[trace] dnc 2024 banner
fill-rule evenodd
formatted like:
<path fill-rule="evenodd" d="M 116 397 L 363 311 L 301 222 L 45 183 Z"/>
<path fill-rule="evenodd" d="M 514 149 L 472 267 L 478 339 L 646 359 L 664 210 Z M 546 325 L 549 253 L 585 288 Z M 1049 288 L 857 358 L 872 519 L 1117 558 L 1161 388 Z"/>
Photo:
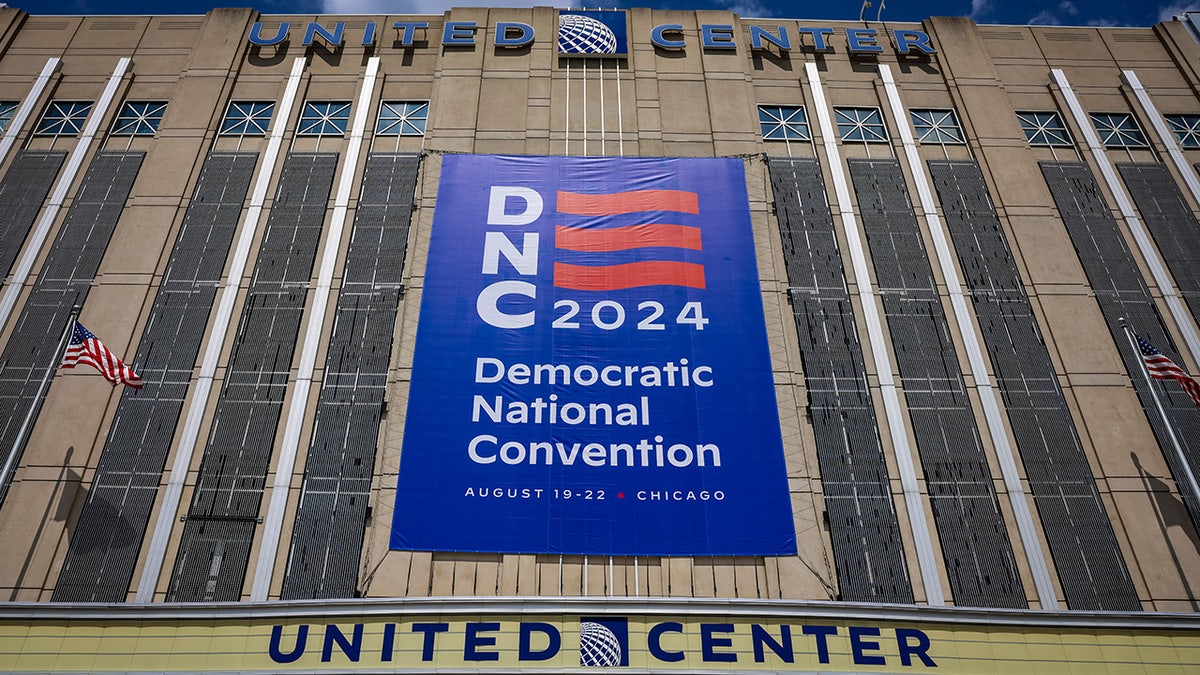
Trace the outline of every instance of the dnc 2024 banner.
<path fill-rule="evenodd" d="M 795 540 L 742 163 L 731 159 L 533 157 L 452 155 L 444 158 L 428 257 L 403 443 L 391 544 L 394 549 L 617 555 L 787 555 L 795 552 Z"/>

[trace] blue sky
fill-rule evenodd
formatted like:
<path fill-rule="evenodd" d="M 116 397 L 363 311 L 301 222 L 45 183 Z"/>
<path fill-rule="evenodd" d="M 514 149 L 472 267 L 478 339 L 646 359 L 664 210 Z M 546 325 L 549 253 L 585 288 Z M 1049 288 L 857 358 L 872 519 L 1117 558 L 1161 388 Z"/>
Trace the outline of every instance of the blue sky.
<path fill-rule="evenodd" d="M 1149 26 L 1189 10 L 1200 10 L 1200 0 L 1150 0 L 1146 2 L 1129 2 L 1122 0 L 941 0 L 889 0 L 883 10 L 882 19 L 897 21 L 916 21 L 934 15 L 968 16 L 981 23 L 1097 26 Z M 372 14 L 439 13 L 452 6 L 493 6 L 510 7 L 540 5 L 568 6 L 569 0 L 260 0 L 251 5 L 264 13 L 365 13 Z M 728 9 L 748 17 L 763 17 L 852 20 L 859 16 L 862 0 L 843 0 L 835 4 L 819 3 L 813 6 L 782 0 L 619 0 L 615 3 L 611 0 L 593 5 L 651 7 L 669 9 Z M 215 5 L 201 0 L 172 0 L 153 2 L 146 0 L 7 0 L 9 4 L 35 14 L 202 14 Z M 882 0 L 871 0 L 875 6 L 867 10 L 867 16 L 874 20 Z M 226 5 L 239 6 L 235 1 Z M 575 0 L 573 7 L 582 6 Z"/>

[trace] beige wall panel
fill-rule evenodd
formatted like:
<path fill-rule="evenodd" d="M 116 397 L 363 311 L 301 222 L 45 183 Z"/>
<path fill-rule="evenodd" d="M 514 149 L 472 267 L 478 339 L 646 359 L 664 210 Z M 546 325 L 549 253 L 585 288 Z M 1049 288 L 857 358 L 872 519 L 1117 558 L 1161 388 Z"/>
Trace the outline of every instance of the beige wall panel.
<path fill-rule="evenodd" d="M 528 117 L 528 79 L 498 78 L 485 77 L 479 82 L 478 95 L 483 109 L 476 124 L 478 131 L 506 131 L 513 132 L 514 140 L 522 140 Z"/>
<path fill-rule="evenodd" d="M 556 19 L 552 20 L 546 15 L 550 12 L 539 12 L 539 21 L 534 22 L 534 11 L 527 9 L 492 11 L 486 23 L 482 22 L 476 34 L 477 46 L 482 52 L 484 70 L 490 72 L 506 72 L 518 75 L 527 75 L 532 68 L 550 68 L 551 55 L 546 45 L 553 42 L 546 37 L 556 34 Z M 542 36 L 532 44 L 522 47 L 502 47 L 495 44 L 495 30 L 497 21 L 518 22 L 534 25 L 536 36 Z"/>
<path fill-rule="evenodd" d="M 727 132 L 739 132 L 755 135 L 751 137 L 752 142 L 757 140 L 757 114 L 750 97 L 750 93 L 742 75 L 734 79 L 707 79 L 706 84 L 709 106 L 712 112 L 711 122 L 714 133 Z"/>
<path fill-rule="evenodd" d="M 170 71 L 170 76 L 148 74 L 142 70 L 138 69 L 136 82 L 125 91 L 123 97 L 114 102 L 114 106 L 125 101 L 156 101 L 165 102 L 171 105 L 173 96 L 178 87 L 177 69 Z"/>
<path fill-rule="evenodd" d="M 254 11 L 247 9 L 218 8 L 212 10 L 203 17 L 203 24 L 197 37 L 190 37 L 181 43 L 194 47 L 187 68 L 195 70 L 213 69 L 227 71 L 234 66 L 234 59 L 242 55 L 246 48 L 248 31 Z M 153 31 L 148 31 L 147 39 L 154 40 Z M 184 22 L 192 17 L 179 17 L 177 21 Z"/>
<path fill-rule="evenodd" d="M 1024 139 L 1019 120 L 1009 107 L 1009 102 L 999 86 L 960 87 L 959 93 L 962 109 L 958 111 L 965 126 L 968 119 L 981 144 L 989 144 L 989 140 L 995 139 L 995 143 L 1010 147 L 1014 147 L 1014 139 Z M 1027 163 L 1030 159 L 1027 152 L 1014 153 Z M 1024 172 L 1006 171 L 1005 177 Z M 1022 143 L 1014 149 L 1025 150 L 1025 145 Z"/>
<path fill-rule="evenodd" d="M 879 93 L 871 81 L 856 82 L 843 85 L 829 84 L 827 77 L 832 79 L 840 76 L 822 74 L 822 83 L 826 88 L 826 99 L 832 107 L 849 106 L 872 107 L 881 107 L 881 101 Z M 863 149 L 863 144 L 854 143 L 843 146 L 843 153 L 847 154 L 853 149 Z M 874 146 L 878 149 L 883 146 Z M 836 117 L 835 119 L 835 132 L 836 130 Z"/>
<path fill-rule="evenodd" d="M 1152 28 L 1121 28 L 1119 29 L 1101 29 L 1100 35 L 1113 59 L 1125 67 L 1134 66 L 1138 61 L 1158 63 L 1169 63 L 1170 55 Z"/>
<path fill-rule="evenodd" d="M 1110 342 L 1101 337 L 1107 334 L 1105 320 L 1095 300 L 1087 295 L 1040 295 L 1040 301 L 1045 317 L 1043 327 L 1053 341 L 1062 347 L 1059 353 L 1062 362 L 1061 367 L 1069 374 L 1085 374 L 1123 372 L 1123 367 L 1119 355 Z M 1088 349 L 1078 349 L 1076 345 L 1093 345 Z"/>
<path fill-rule="evenodd" d="M 692 74 L 699 75 L 703 73 L 702 53 L 698 23 L 694 12 L 672 11 L 664 12 L 654 11 L 651 24 L 634 24 L 634 39 L 636 43 L 652 50 L 639 53 L 636 64 L 639 69 L 645 69 L 663 76 L 682 74 Z M 685 43 L 685 48 L 677 50 L 671 50 L 654 47 L 650 41 L 650 33 L 654 26 L 663 24 L 676 24 L 684 26 L 682 33 L 675 34 L 676 39 L 682 39 Z M 652 61 L 647 62 L 642 59 L 642 54 L 653 55 Z"/>
<path fill-rule="evenodd" d="M 388 563 L 402 562 L 406 576 L 398 579 L 404 595 L 415 596 L 426 596 L 431 595 L 432 589 L 433 565 L 433 554 L 429 552 L 391 552 L 388 556 Z M 377 593 L 378 598 L 389 595 L 384 589 L 379 589 Z"/>
<path fill-rule="evenodd" d="M 563 555 L 561 559 L 560 588 L 560 595 L 575 596 L 582 595 L 583 585 L 582 563 L 583 559 L 581 556 L 569 556 Z"/>
<path fill-rule="evenodd" d="M 1152 100 L 1161 113 L 1165 115 L 1174 114 L 1195 114 L 1200 111 L 1200 103 L 1195 95 L 1186 89 L 1181 88 L 1177 90 L 1168 90 L 1157 89 L 1151 94 Z M 1139 78 L 1145 84 L 1143 73 L 1152 77 L 1160 71 L 1139 68 L 1135 71 Z M 1200 153 L 1193 150 L 1184 154 L 1194 163 L 1200 158 Z"/>
<path fill-rule="evenodd" d="M 59 56 L 84 20 L 82 17 L 57 16 L 32 16 L 27 18 L 21 30 L 14 38 L 9 47 L 9 51 L 34 50 L 50 50 L 47 56 Z M 10 57 L 6 54 L 4 60 Z"/>
<path fill-rule="evenodd" d="M 133 54 L 135 80 L 139 86 L 146 84 L 148 78 L 157 78 L 163 82 L 173 82 L 186 69 L 190 54 L 184 51 L 173 54 L 156 53 L 152 56 L 148 54 Z M 169 96 L 171 90 L 167 90 L 162 96 Z"/>
<path fill-rule="evenodd" d="M 1120 69 L 1114 64 L 1098 64 L 1086 66 L 1073 66 L 1068 65 L 1061 68 L 1067 76 L 1075 92 L 1080 98 L 1082 104 L 1088 92 L 1088 87 L 1097 87 L 1103 93 L 1115 92 L 1121 86 Z M 1088 105 L 1084 103 L 1085 111 L 1089 110 Z"/>
<path fill-rule="evenodd" d="M 1002 145 L 994 144 L 983 147 L 984 158 L 990 178 L 994 184 L 998 205 L 1008 209 L 1036 204 L 1039 210 L 1050 209 L 1050 213 L 1056 213 L 1054 205 L 1042 171 L 1038 166 L 1037 159 L 1025 143 L 1006 142 Z M 1059 158 L 1064 161 L 1075 161 L 1074 153 L 1062 153 Z M 983 126 L 974 117 L 974 108 L 970 108 L 972 124 L 977 127 Z M 1067 235 L 1061 224 L 1054 227 Z"/>
<path fill-rule="evenodd" d="M 29 52 L 15 53 L 9 52 L 0 61 L 0 85 L 6 93 L 4 95 L 7 100 L 23 99 L 31 87 L 32 83 L 50 58 L 57 57 L 56 53 L 40 52 Z"/>
<path fill-rule="evenodd" d="M 688 558 L 663 558 L 662 565 L 666 574 L 666 587 L 663 594 L 674 597 L 686 597 L 692 594 L 692 560 Z"/>
<path fill-rule="evenodd" d="M 733 559 L 736 593 L 734 597 L 745 598 L 757 598 L 764 597 L 760 590 L 764 585 L 762 575 L 763 569 L 762 558 L 739 557 Z"/>
<path fill-rule="evenodd" d="M 204 150 L 206 143 L 202 138 L 158 138 L 147 155 L 140 170 L 135 188 L 137 196 L 142 198 L 155 197 L 180 199 L 180 186 L 188 186 L 183 196 L 189 199 L 191 195 L 191 179 L 194 173 L 203 162 L 206 154 Z"/>
<path fill-rule="evenodd" d="M 536 595 L 538 588 L 538 573 L 537 556 L 531 555 L 516 556 L 517 560 L 516 571 L 516 582 L 515 593 L 522 595 Z"/>
<path fill-rule="evenodd" d="M 64 57 L 64 67 L 68 60 L 85 60 L 101 54 L 117 54 L 123 56 L 132 56 L 145 31 L 149 21 L 148 17 L 120 16 L 87 17 L 73 35 L 70 47 Z"/>
<path fill-rule="evenodd" d="M 695 557 L 692 561 L 692 578 L 693 596 L 698 597 L 717 597 L 723 587 L 732 589 L 734 578 L 731 558 Z M 726 595 L 722 597 L 734 597 L 731 595 Z"/>
<path fill-rule="evenodd" d="M 126 207 L 117 228 L 113 234 L 97 275 L 98 283 L 117 281 L 124 283 L 136 282 L 140 284 L 148 284 L 156 271 L 168 245 L 168 239 L 174 232 L 172 226 L 177 210 L 171 206 L 140 206 L 132 205 Z M 108 275 L 145 275 L 141 278 L 123 277 L 119 279 L 106 278 Z"/>
<path fill-rule="evenodd" d="M 502 556 L 498 554 L 480 554 L 475 573 L 475 594 L 483 596 L 495 596 L 499 594 L 500 575 L 502 560 Z"/>
<path fill-rule="evenodd" d="M 152 17 L 138 45 L 139 50 L 156 50 L 155 56 L 162 53 L 157 50 L 175 49 L 190 57 L 190 50 L 197 42 L 201 36 L 206 17 L 202 15 L 180 16 Z"/>
<path fill-rule="evenodd" d="M 705 83 L 701 81 L 660 80 L 659 87 L 663 129 L 664 133 L 687 133 L 708 134 L 710 115 L 707 102 Z"/>
<path fill-rule="evenodd" d="M 254 96 L 251 92 L 259 91 L 259 96 L 274 90 L 282 91 L 295 58 L 307 56 L 305 50 L 299 45 L 300 37 L 293 36 L 293 42 L 272 46 L 253 46 L 249 48 L 244 62 L 240 64 L 237 86 L 243 88 L 247 95 Z M 256 84 L 254 78 L 259 79 Z"/>
<path fill-rule="evenodd" d="M 1167 482 L 1148 475 L 1146 482 L 1152 493 L 1115 493 L 1114 499 L 1125 521 L 1132 525 L 1125 530 L 1132 544 L 1137 566 L 1141 571 L 1156 610 L 1163 601 L 1178 608 L 1180 602 L 1191 601 L 1200 597 L 1195 575 L 1200 568 L 1200 544 L 1182 503 L 1177 495 L 1169 490 L 1171 485 Z"/>
<path fill-rule="evenodd" d="M 430 107 L 438 111 L 437 120 L 430 120 L 428 135 L 436 138 L 440 130 L 447 129 L 474 129 L 477 122 L 477 110 L 479 102 L 480 81 L 477 77 L 449 76 L 444 75 L 438 83 L 437 98 Z"/>
<path fill-rule="evenodd" d="M 430 594 L 436 596 L 449 596 L 454 595 L 454 588 L 456 579 L 455 568 L 455 562 L 446 555 L 434 552 L 431 559 L 431 577 Z"/>
<path fill-rule="evenodd" d="M 19 472 L 6 498 L 0 523 L 0 536 L 4 537 L 6 544 L 0 551 L 0 598 L 9 601 L 45 601 L 42 589 L 53 584 L 62 563 L 57 549 L 70 535 L 67 525 L 72 506 L 86 497 L 79 488 L 79 474 L 77 469 L 62 466 L 54 477 L 44 480 L 23 480 Z"/>
<path fill-rule="evenodd" d="M 342 75 L 336 78 L 315 76 L 311 78 L 306 89 L 302 89 L 305 101 L 335 101 L 356 102 L 365 68 L 361 69 L 350 69 L 349 74 L 343 69 Z M 355 112 L 351 110 L 351 117 Z"/>
<path fill-rule="evenodd" d="M 377 46 L 375 55 L 381 57 L 381 72 L 391 76 L 412 78 L 416 80 L 420 76 L 433 74 L 438 69 L 443 24 L 441 16 L 414 17 L 410 16 L 390 16 L 378 23 Z M 391 27 L 398 21 L 415 22 L 424 22 L 430 25 L 426 28 L 415 28 L 413 45 L 407 46 L 400 44 L 401 35 L 399 29 Z M 420 86 L 430 86 L 430 82 L 421 77 Z"/>
<path fill-rule="evenodd" d="M 993 77 L 994 71 L 993 59 L 1007 53 L 1027 53 L 1026 48 L 1022 43 L 1029 37 L 1028 30 L 1018 27 L 981 27 L 964 17 L 932 17 L 926 23 L 934 46 L 939 52 L 938 58 L 955 78 Z"/>
<path fill-rule="evenodd" d="M 750 53 L 747 67 L 754 80 L 753 84 L 757 87 L 767 86 L 773 88 L 777 85 L 785 88 L 790 85 L 798 87 L 799 74 L 803 69 L 803 58 L 798 54 L 793 58 L 791 51 L 780 54 L 775 51 L 755 50 Z M 797 39 L 793 34 L 793 49 L 796 49 Z M 786 98 L 778 102 L 789 102 Z"/>
<path fill-rule="evenodd" d="M 1074 27 L 1069 29 L 1053 26 L 1030 28 L 1044 57 L 1048 60 L 1058 62 L 1077 60 L 1108 61 L 1110 56 L 1098 30 Z"/>
<path fill-rule="evenodd" d="M 1104 477 L 1138 477 L 1144 472 L 1161 476 L 1170 475 L 1167 465 L 1138 398 L 1131 386 L 1123 388 L 1092 386 L 1076 386 L 1071 389 L 1080 407 L 1081 432 L 1086 434 Z M 1128 481 L 1122 481 L 1120 485 L 1127 485 Z"/>
<path fill-rule="evenodd" d="M 1016 110 L 1051 110 L 1056 108 L 1049 96 L 1050 90 L 1050 66 L 1040 59 L 1022 59 L 996 63 L 996 71 L 999 78 L 1009 89 L 1009 93 L 1013 96 L 1013 104 Z M 1037 94 L 1036 101 L 1022 100 L 1018 94 Z"/>
<path fill-rule="evenodd" d="M 806 105 L 804 92 L 797 82 L 782 80 L 777 83 L 773 82 L 769 85 L 764 85 L 760 82 L 754 85 L 753 92 L 754 102 L 761 105 L 771 105 L 775 104 L 788 105 Z"/>
<path fill-rule="evenodd" d="M 348 44 L 336 49 L 326 48 L 320 38 L 305 52 L 294 52 L 293 56 L 309 55 L 306 73 L 315 78 L 344 78 L 353 82 L 353 74 L 357 73 L 361 74 L 365 69 L 368 56 L 357 42 L 361 37 L 361 30 L 356 32 L 360 35 L 356 37 L 347 29 L 346 39 Z"/>
<path fill-rule="evenodd" d="M 606 556 L 587 556 L 586 561 L 586 582 L 583 586 L 583 593 L 588 596 L 603 596 L 610 593 L 609 581 L 610 566 L 613 558 Z"/>
<path fill-rule="evenodd" d="M 81 473 L 85 467 L 95 465 L 103 441 L 97 442 L 97 429 L 104 427 L 108 407 L 120 393 L 92 367 L 79 366 L 74 369 L 58 369 L 28 441 L 16 475 L 19 481 L 25 473 L 44 474 L 45 468 L 50 467 L 57 473 L 57 468 L 67 465 L 66 460 L 69 455 L 69 466 Z M 118 334 L 114 336 L 118 342 L 109 348 L 122 357 L 125 351 Z M 92 317 L 92 323 L 99 323 L 92 312 L 85 312 L 84 317 Z M 107 345 L 107 335 L 99 333 Z M 5 505 L 12 503 L 11 495 Z"/>
<path fill-rule="evenodd" d="M 1022 271 L 1027 284 L 1038 285 L 1045 284 L 1078 286 L 1083 287 L 1086 283 L 1086 277 L 1075 253 L 1069 237 L 1058 218 L 1050 216 L 1038 217 L 1023 216 L 1011 218 L 1010 244 L 1023 266 Z M 994 175 L 998 181 L 1011 178 L 1013 173 L 1029 173 L 1025 172 L 1005 172 Z M 1041 180 L 1041 174 L 1039 170 L 1032 180 Z M 993 160 L 988 162 L 995 165 Z"/>

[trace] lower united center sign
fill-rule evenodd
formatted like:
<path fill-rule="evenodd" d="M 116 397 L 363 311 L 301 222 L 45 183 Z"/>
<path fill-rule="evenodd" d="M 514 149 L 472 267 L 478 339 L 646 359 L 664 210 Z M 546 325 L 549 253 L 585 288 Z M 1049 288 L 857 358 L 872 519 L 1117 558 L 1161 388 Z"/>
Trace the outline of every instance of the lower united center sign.
<path fill-rule="evenodd" d="M 391 544 L 398 549 L 615 555 L 788 555 L 796 549 L 742 163 L 732 159 L 527 157 L 448 155 L 443 162 L 421 307 Z"/>

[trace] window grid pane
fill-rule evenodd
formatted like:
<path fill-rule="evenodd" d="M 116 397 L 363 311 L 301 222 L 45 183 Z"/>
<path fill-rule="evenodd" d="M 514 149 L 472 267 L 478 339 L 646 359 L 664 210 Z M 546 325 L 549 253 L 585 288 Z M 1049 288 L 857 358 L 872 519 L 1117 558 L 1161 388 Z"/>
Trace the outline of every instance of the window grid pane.
<path fill-rule="evenodd" d="M 166 102 L 126 102 L 113 125 L 112 135 L 155 135 L 165 112 Z"/>
<path fill-rule="evenodd" d="M 953 110 L 911 110 L 910 115 L 920 143 L 939 144 L 964 144 L 965 142 L 959 123 Z"/>
<path fill-rule="evenodd" d="M 422 101 L 411 101 L 407 102 L 384 102 L 381 106 L 375 135 L 386 136 L 395 136 L 400 135 L 421 136 L 425 135 L 429 106 L 428 102 Z"/>
<path fill-rule="evenodd" d="M 1166 115 L 1165 118 L 1174 134 L 1183 148 L 1200 148 L 1200 115 L 1190 114 L 1178 114 L 1174 115 Z"/>
<path fill-rule="evenodd" d="M 302 136 L 341 136 L 345 134 L 348 124 L 350 109 L 350 102 L 337 101 L 339 102 L 306 102 L 297 133 Z"/>
<path fill-rule="evenodd" d="M 764 140 L 798 140 L 807 141 L 811 140 L 810 130 L 803 106 L 758 106 L 761 133 Z"/>
<path fill-rule="evenodd" d="M 243 102 L 230 102 L 220 131 L 220 135 L 266 135 L 273 114 L 274 102 Z"/>
<path fill-rule="evenodd" d="M 843 142 L 887 142 L 888 136 L 878 108 L 866 108 L 834 107 L 840 137 Z"/>
<path fill-rule="evenodd" d="M 46 110 L 35 132 L 36 135 L 59 136 L 74 136 L 80 133 L 92 106 L 92 102 L 76 102 L 54 101 Z"/>
<path fill-rule="evenodd" d="M 6 131 L 11 121 L 19 104 L 17 101 L 0 101 L 0 132 Z"/>
<path fill-rule="evenodd" d="M 1054 112 L 1018 112 L 1017 115 L 1028 142 L 1032 146 L 1069 147 L 1073 145 L 1070 135 L 1058 114 Z"/>
<path fill-rule="evenodd" d="M 1144 147 L 1148 145 L 1146 139 L 1130 113 L 1090 113 L 1089 115 L 1096 129 L 1100 135 L 1102 144 L 1106 147 Z"/>

